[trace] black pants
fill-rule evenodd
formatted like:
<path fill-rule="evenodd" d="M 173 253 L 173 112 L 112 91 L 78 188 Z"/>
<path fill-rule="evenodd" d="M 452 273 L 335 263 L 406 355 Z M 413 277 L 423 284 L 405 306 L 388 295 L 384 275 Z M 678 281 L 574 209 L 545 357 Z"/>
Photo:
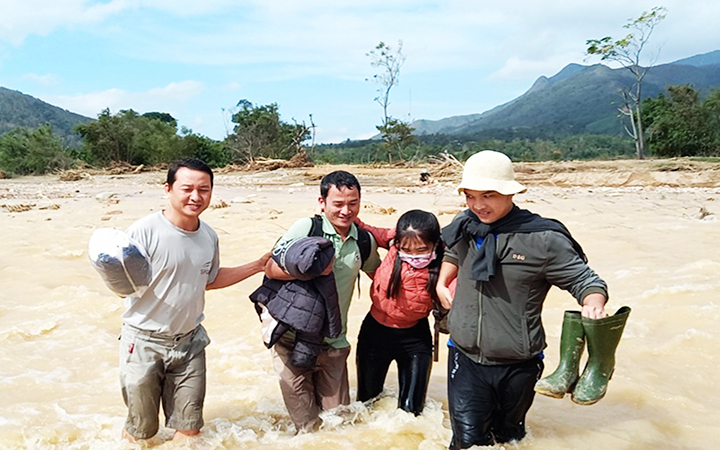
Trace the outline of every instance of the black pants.
<path fill-rule="evenodd" d="M 368 314 L 363 321 L 357 343 L 356 359 L 358 386 L 357 397 L 358 401 L 366 401 L 378 396 L 382 392 L 389 367 L 393 360 L 397 362 L 399 387 L 398 400 L 398 407 L 419 416 L 424 407 L 432 363 L 432 340 L 427 317 L 412 327 L 403 329 L 387 327 L 381 324 Z"/>
<path fill-rule="evenodd" d="M 485 446 L 522 439 L 525 435 L 525 417 L 534 399 L 534 385 L 541 375 L 544 367 L 541 357 L 536 357 L 520 363 L 494 366 L 475 363 L 456 348 L 450 346 L 448 361 L 448 398 L 450 417 L 453 434 L 450 449 L 462 449 L 478 445 Z"/>

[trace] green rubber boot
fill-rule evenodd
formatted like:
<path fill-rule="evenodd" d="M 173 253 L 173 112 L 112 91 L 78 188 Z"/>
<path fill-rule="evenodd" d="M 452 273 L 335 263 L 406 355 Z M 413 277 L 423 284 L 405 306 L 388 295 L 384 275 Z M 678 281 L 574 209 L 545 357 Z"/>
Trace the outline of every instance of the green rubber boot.
<path fill-rule="evenodd" d="M 607 390 L 607 386 L 614 370 L 615 362 L 615 352 L 620 340 L 627 320 L 631 311 L 631 307 L 623 306 L 614 315 L 599 319 L 581 318 L 588 345 L 588 362 L 572 394 L 572 401 L 581 405 L 591 405 L 603 398 Z"/>
<path fill-rule="evenodd" d="M 563 398 L 566 393 L 570 392 L 573 386 L 577 381 L 579 377 L 579 365 L 585 344 L 585 340 L 581 314 L 579 311 L 565 311 L 560 342 L 560 361 L 556 370 L 550 375 L 538 381 L 533 389 L 538 393 L 555 398 Z"/>

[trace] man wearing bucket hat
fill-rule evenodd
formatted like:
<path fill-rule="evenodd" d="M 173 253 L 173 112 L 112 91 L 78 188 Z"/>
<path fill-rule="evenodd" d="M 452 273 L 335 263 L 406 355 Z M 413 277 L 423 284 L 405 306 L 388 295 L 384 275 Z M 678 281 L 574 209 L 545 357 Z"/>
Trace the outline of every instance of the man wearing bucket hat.
<path fill-rule="evenodd" d="M 607 317 L 604 307 L 608 297 L 606 284 L 588 265 L 582 249 L 563 224 L 519 208 L 513 202 L 513 195 L 527 191 L 525 187 L 515 180 L 512 163 L 506 155 L 493 151 L 482 151 L 470 157 L 465 164 L 459 192 L 465 195 L 468 210 L 461 211 L 442 232 L 448 249 L 444 257 L 436 291 L 444 306 L 450 309 L 448 327 L 450 332 L 448 366 L 448 402 L 453 435 L 450 449 L 468 448 L 474 445 L 490 445 L 522 439 L 525 435 L 525 416 L 534 398 L 534 386 L 543 371 L 542 351 L 546 346 L 541 319 L 543 303 L 550 288 L 554 285 L 570 292 L 582 306 L 582 316 L 588 320 Z M 454 279 L 458 279 L 455 295 L 448 288 Z"/>

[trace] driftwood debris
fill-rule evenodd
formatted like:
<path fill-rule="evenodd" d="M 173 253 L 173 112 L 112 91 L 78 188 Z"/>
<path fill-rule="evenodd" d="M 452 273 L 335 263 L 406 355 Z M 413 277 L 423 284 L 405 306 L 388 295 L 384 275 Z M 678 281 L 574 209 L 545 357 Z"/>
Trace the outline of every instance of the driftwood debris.
<path fill-rule="evenodd" d="M 26 212 L 31 210 L 37 205 L 33 204 L 2 204 L 0 207 L 6 210 L 11 213 L 15 213 Z"/>
<path fill-rule="evenodd" d="M 365 209 L 376 214 L 385 215 L 390 215 L 398 211 L 392 206 L 388 207 L 385 207 L 379 204 L 366 199 L 363 202 L 363 209 Z"/>
<path fill-rule="evenodd" d="M 249 163 L 249 166 L 254 166 L 255 169 L 270 171 L 282 168 L 294 168 L 311 167 L 315 165 L 308 159 L 306 152 L 298 152 L 289 160 L 278 159 L 258 158 Z"/>
<path fill-rule="evenodd" d="M 446 153 L 440 153 L 439 155 L 428 158 L 432 168 L 428 172 L 430 176 L 436 179 L 455 179 L 461 176 L 463 168 L 463 164 L 455 158 L 452 154 Z"/>
<path fill-rule="evenodd" d="M 313 167 L 314 165 L 308 158 L 307 154 L 304 152 L 297 152 L 291 159 L 287 160 L 281 159 L 263 158 L 261 157 L 255 158 L 243 165 L 232 164 L 220 169 L 216 169 L 216 173 L 246 172 L 249 171 L 262 171 L 264 172 L 276 170 L 282 168 L 294 168 Z"/>

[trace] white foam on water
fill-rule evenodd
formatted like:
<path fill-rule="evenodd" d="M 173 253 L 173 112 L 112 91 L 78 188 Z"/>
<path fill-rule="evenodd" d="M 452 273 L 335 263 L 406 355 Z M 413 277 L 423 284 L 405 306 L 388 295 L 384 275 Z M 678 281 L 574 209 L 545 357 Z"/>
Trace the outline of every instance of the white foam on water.
<path fill-rule="evenodd" d="M 18 414 L 20 420 L 16 420 L 12 429 L 3 428 L 0 422 L 0 445 L 3 450 L 25 449 L 42 450 L 108 450 L 138 448 L 120 439 L 120 432 L 125 418 L 97 413 L 85 414 L 69 413 L 55 402 L 40 406 L 15 408 L 13 412 Z M 29 417 L 36 417 L 32 424 L 17 428 L 18 423 L 26 422 Z"/>
<path fill-rule="evenodd" d="M 682 266 L 680 270 L 687 271 L 696 271 L 699 269 L 705 269 L 720 270 L 720 262 L 715 260 L 707 259 L 701 259 L 694 261 L 692 261 Z"/>
<path fill-rule="evenodd" d="M 618 279 L 622 279 L 630 277 L 634 274 L 631 270 L 623 269 L 624 270 L 619 270 L 615 272 L 615 278 Z"/>
<path fill-rule="evenodd" d="M 85 251 L 83 248 L 68 249 L 64 246 L 56 243 L 51 245 L 45 250 L 45 254 L 47 257 L 55 259 L 55 258 L 68 261 L 75 260 L 79 260 L 86 256 Z"/>
<path fill-rule="evenodd" d="M 699 346 L 716 347 L 718 335 L 719 334 L 693 328 L 689 328 L 684 333 L 675 335 L 672 339 L 667 342 L 661 347 L 657 349 L 657 354 L 668 354 L 675 351 L 679 348 L 685 347 L 689 345 L 694 346 Z"/>
<path fill-rule="evenodd" d="M 200 438 L 207 446 L 207 448 L 252 448 L 251 444 L 259 444 L 259 439 L 257 433 L 252 429 L 230 421 L 226 419 L 217 419 L 205 425 Z"/>
<path fill-rule="evenodd" d="M 222 417 L 207 419 L 201 434 L 192 444 L 192 449 L 233 449 L 256 448 L 286 449 L 321 448 L 410 448 L 433 449 L 446 447 L 450 439 L 450 431 L 444 419 L 445 414 L 439 402 L 429 398 L 424 413 L 418 417 L 397 408 L 397 397 L 385 394 L 369 406 L 358 401 L 321 413 L 321 426 L 317 432 L 296 434 L 294 428 L 282 404 L 260 402 L 242 413 L 236 409 L 230 415 L 234 418 Z M 395 442 L 392 447 L 384 447 L 382 443 Z M 378 444 L 368 446 L 369 441 Z"/>
<path fill-rule="evenodd" d="M 108 296 L 92 290 L 86 285 L 65 284 L 54 288 L 51 292 L 51 298 L 59 305 L 75 305 L 79 299 L 85 301 L 90 301 L 103 302 L 107 301 Z"/>
<path fill-rule="evenodd" d="M 27 378 L 38 384 L 56 384 L 70 381 L 74 373 L 70 368 L 62 367 L 56 367 L 50 370 L 44 371 L 31 369 L 17 375 L 5 377 L 5 381 L 12 382 Z"/>
<path fill-rule="evenodd" d="M 716 304 L 712 301 L 709 301 L 707 304 L 693 305 L 691 307 L 698 310 L 705 312 L 715 312 L 717 313 L 720 309 L 720 305 Z"/>
<path fill-rule="evenodd" d="M 645 300 L 651 298 L 656 298 L 659 296 L 666 297 L 664 296 L 670 297 L 679 294 L 697 293 L 710 291 L 715 289 L 715 285 L 704 283 L 684 283 L 682 284 L 678 284 L 666 286 L 656 285 L 653 289 L 645 290 L 642 294 L 640 299 Z"/>
<path fill-rule="evenodd" d="M 14 325 L 8 329 L 0 329 L 0 341 L 6 340 L 10 341 L 15 340 L 26 340 L 42 336 L 56 329 L 58 322 L 54 320 L 46 319 L 42 319 L 40 320 L 33 320 L 25 322 L 19 325 Z"/>

